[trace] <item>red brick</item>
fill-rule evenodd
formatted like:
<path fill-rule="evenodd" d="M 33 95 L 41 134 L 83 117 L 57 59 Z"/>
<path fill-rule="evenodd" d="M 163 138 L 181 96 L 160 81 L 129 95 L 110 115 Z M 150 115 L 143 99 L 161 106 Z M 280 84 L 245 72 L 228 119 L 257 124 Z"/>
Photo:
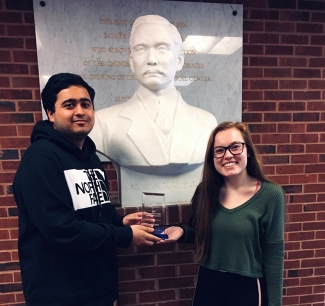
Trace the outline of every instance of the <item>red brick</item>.
<path fill-rule="evenodd" d="M 264 94 L 264 100 L 292 100 L 292 92 L 290 91 L 265 91 Z"/>
<path fill-rule="evenodd" d="M 304 163 L 309 162 L 314 163 L 318 161 L 318 156 L 315 154 L 300 154 L 298 155 L 291 155 L 291 163 L 294 164 L 306 164 Z"/>
<path fill-rule="evenodd" d="M 312 289 L 314 289 L 310 286 L 304 286 L 306 287 L 298 286 L 300 287 L 292 288 L 288 288 L 287 291 L 287 295 L 290 296 L 296 296 L 310 294 L 312 293 Z"/>
<path fill-rule="evenodd" d="M 39 78 L 33 77 L 13 77 L 12 79 L 12 83 L 14 88 L 35 88 L 39 87 Z"/>
<path fill-rule="evenodd" d="M 287 166 L 277 166 L 276 169 L 276 173 L 279 174 L 294 174 L 303 173 L 304 168 L 303 165 L 289 165 Z"/>
<path fill-rule="evenodd" d="M 317 249 L 321 246 L 321 242 L 316 240 L 312 241 L 303 241 L 302 244 L 302 249 L 308 249 L 312 250 Z"/>
<path fill-rule="evenodd" d="M 261 91 L 243 91 L 242 93 L 242 97 L 245 102 L 245 100 L 247 101 L 258 100 L 262 100 L 263 96 L 263 92 Z"/>
<path fill-rule="evenodd" d="M 144 302 L 148 303 L 149 302 L 155 302 L 171 300 L 174 301 L 175 299 L 175 290 L 160 290 L 158 291 L 149 291 L 145 293 L 140 293 L 139 296 L 139 300 L 141 303 Z"/>
<path fill-rule="evenodd" d="M 36 65 L 31 65 L 29 66 L 30 70 L 30 74 L 33 75 L 37 75 L 37 76 L 39 75 L 38 66 Z"/>
<path fill-rule="evenodd" d="M 277 153 L 304 153 L 304 147 L 303 145 L 291 144 L 288 144 L 284 145 L 278 145 L 277 148 Z M 312 153 L 314 153 L 313 151 Z"/>
<path fill-rule="evenodd" d="M 312 230 L 311 232 L 307 232 L 293 233 L 288 233 L 289 241 L 293 242 L 294 241 L 301 241 L 310 240 L 314 239 L 314 233 Z"/>
<path fill-rule="evenodd" d="M 320 154 L 320 161 L 323 161 L 321 162 L 325 161 L 325 154 Z M 325 134 L 322 133 L 320 136 L 322 136 L 320 138 L 320 142 L 324 142 L 325 136 Z"/>
<path fill-rule="evenodd" d="M 314 22 L 323 22 L 325 19 L 325 13 L 317 12 L 312 12 L 311 15 L 311 21 Z"/>
<path fill-rule="evenodd" d="M 36 43 L 35 39 L 30 39 L 26 38 L 25 41 L 26 45 L 26 49 L 30 49 L 35 50 L 37 49 L 36 44 Z"/>
<path fill-rule="evenodd" d="M 285 32 L 294 32 L 295 28 L 293 23 L 288 23 L 270 22 L 266 22 L 265 25 L 265 31 L 270 32 L 274 32 L 278 33 Z"/>
<path fill-rule="evenodd" d="M 124 293 L 129 292 L 139 292 L 153 290 L 155 289 L 155 285 L 154 280 L 144 280 L 146 281 L 140 280 L 136 280 L 138 281 L 124 282 L 119 282 L 119 290 Z"/>
<path fill-rule="evenodd" d="M 248 107 L 249 111 L 261 111 L 265 112 L 270 111 L 275 111 L 276 109 L 276 103 L 274 102 L 250 102 L 249 104 L 248 102 Z"/>
<path fill-rule="evenodd" d="M 305 122 L 309 121 L 313 122 L 315 121 L 319 121 L 320 118 L 319 113 L 294 113 L 293 116 L 293 121 L 296 122 Z"/>
<path fill-rule="evenodd" d="M 318 35 L 316 36 L 311 36 L 311 45 L 323 45 L 325 44 L 325 40 L 324 35 Z"/>
<path fill-rule="evenodd" d="M 288 277 L 304 277 L 313 275 L 313 269 L 308 268 L 310 269 L 305 269 L 289 270 L 288 273 Z"/>
<path fill-rule="evenodd" d="M 314 69 L 308 68 L 310 69 L 305 68 L 307 69 L 294 69 L 294 72 L 293 77 L 298 78 L 321 78 L 321 69 Z"/>
<path fill-rule="evenodd" d="M 256 146 L 257 149 L 260 154 L 271 154 L 276 153 L 276 147 L 273 145 L 256 145 Z M 256 142 L 254 143 L 256 144 Z"/>
<path fill-rule="evenodd" d="M 307 81 L 303 80 L 279 80 L 279 88 L 282 89 L 307 89 Z M 297 103 L 299 103 L 298 101 Z"/>
<path fill-rule="evenodd" d="M 310 58 L 309 61 L 309 67 L 314 67 L 318 68 L 321 67 L 325 67 L 325 58 L 321 58 L 317 57 L 318 58 Z"/>
<path fill-rule="evenodd" d="M 302 46 L 299 46 L 295 47 L 295 54 L 299 56 L 322 56 L 322 47 L 310 47 Z"/>
<path fill-rule="evenodd" d="M 273 176 L 269 176 L 270 179 L 276 183 L 280 185 L 285 184 L 289 184 L 289 176 L 287 175 L 275 175 Z"/>
<path fill-rule="evenodd" d="M 312 304 L 309 303 L 312 303 L 314 304 L 311 305 L 315 306 L 323 306 L 324 304 L 324 295 L 322 294 L 314 294 L 310 295 L 307 295 L 301 296 L 301 300 L 300 298 L 301 303 L 308 303 L 307 306 Z M 321 303 L 317 304 L 314 302 L 319 302 Z M 306 304 L 302 305 L 304 306 Z"/>
<path fill-rule="evenodd" d="M 324 89 L 325 87 L 325 80 L 312 80 L 308 81 L 309 86 L 307 86 L 311 89 Z"/>
<path fill-rule="evenodd" d="M 292 114 L 290 113 L 265 113 L 264 116 L 264 121 L 267 122 L 275 122 L 292 121 Z"/>
<path fill-rule="evenodd" d="M 119 293 L 119 305 L 135 305 L 137 304 L 136 299 L 136 294 L 134 293 Z"/>
<path fill-rule="evenodd" d="M 24 36 L 22 37 L 31 36 L 35 37 L 35 29 L 34 25 L 9 25 L 8 24 L 7 29 L 9 36 Z"/>
<path fill-rule="evenodd" d="M 300 204 L 291 204 L 287 206 L 287 212 L 290 213 L 298 213 L 303 212 L 303 206 Z"/>
<path fill-rule="evenodd" d="M 249 89 L 249 80 L 247 80 L 243 79 L 242 82 L 242 90 L 246 90 Z"/>
<path fill-rule="evenodd" d="M 264 71 L 264 77 L 282 78 L 288 78 L 292 77 L 292 70 L 288 68 L 265 68 Z M 281 80 L 280 82 L 282 82 Z M 301 88 L 300 86 L 299 88 Z"/>
<path fill-rule="evenodd" d="M 324 202 L 325 200 L 325 194 L 318 194 L 317 197 L 317 202 Z"/>
<path fill-rule="evenodd" d="M 309 37 L 306 35 L 282 35 L 281 34 L 280 39 L 281 44 L 293 44 L 291 45 L 308 44 L 309 42 Z M 292 24 L 293 26 L 295 25 L 293 24 Z"/>
<path fill-rule="evenodd" d="M 276 132 L 276 125 L 274 124 L 248 124 L 249 128 L 252 134 L 253 133 L 272 133 Z"/>
<path fill-rule="evenodd" d="M 282 123 L 284 124 L 278 124 L 278 132 L 281 133 L 301 133 L 305 132 L 305 124 L 296 124 L 298 123 L 292 124 L 286 124 Z"/>
<path fill-rule="evenodd" d="M 10 0 L 6 0 L 6 9 L 9 10 L 22 10 L 33 11 L 33 2 L 31 1 L 22 1 L 18 0 L 14 1 Z"/>
<path fill-rule="evenodd" d="M 253 89 L 277 89 L 278 87 L 278 81 L 274 80 L 251 80 L 250 83 L 250 88 Z"/>
<path fill-rule="evenodd" d="M 268 55 L 292 55 L 294 54 L 293 47 L 291 46 L 286 46 L 276 45 L 270 46 L 266 45 L 265 48 L 265 54 Z"/>
<path fill-rule="evenodd" d="M 325 211 L 325 203 L 318 204 L 316 203 L 314 204 L 305 204 L 305 209 L 303 210 L 307 212 L 316 211 L 314 212 L 321 211 Z"/>
<path fill-rule="evenodd" d="M 10 81 L 9 77 L 1 77 L 0 75 L 0 89 L 1 87 L 4 88 L 9 88 L 10 86 Z"/>
<path fill-rule="evenodd" d="M 25 23 L 29 23 L 34 24 L 34 14 L 32 13 L 25 13 L 23 14 L 25 22 Z"/>
<path fill-rule="evenodd" d="M 310 21 L 310 14 L 309 12 L 293 11 L 287 11 L 285 10 L 280 12 L 280 20 L 291 21 Z"/>
<path fill-rule="evenodd" d="M 299 296 L 293 296 L 295 297 L 289 296 L 284 296 L 282 300 L 283 301 L 283 305 L 299 305 Z M 298 284 L 297 285 L 298 287 Z"/>
<path fill-rule="evenodd" d="M 323 221 L 319 222 L 307 222 L 303 223 L 303 230 L 307 231 L 310 230 L 324 230 L 325 228 L 325 222 L 321 222 Z"/>
<path fill-rule="evenodd" d="M 291 250 L 300 250 L 300 248 L 301 242 L 291 242 L 289 241 L 285 243 L 285 249 L 286 251 Z M 296 262 L 295 260 L 294 262 Z"/>
<path fill-rule="evenodd" d="M 158 280 L 159 288 L 160 289 L 169 289 L 176 288 L 193 287 L 195 286 L 194 277 L 178 277 L 176 278 L 170 278 L 160 279 Z"/>
<path fill-rule="evenodd" d="M 243 78 L 261 78 L 263 75 L 263 69 L 261 68 L 249 68 L 247 67 L 243 69 Z"/>
<path fill-rule="evenodd" d="M 36 63 L 37 61 L 37 55 L 36 51 L 14 51 L 13 54 L 15 63 L 16 62 L 27 62 Z"/>
<path fill-rule="evenodd" d="M 174 264 L 179 263 L 177 264 L 184 263 L 193 262 L 193 256 L 192 252 L 175 252 L 170 254 L 167 256 L 164 254 L 159 254 L 157 255 L 157 259 L 158 265 Z"/>
<path fill-rule="evenodd" d="M 247 123 L 250 122 L 262 122 L 262 114 L 260 113 L 242 113 L 242 121 Z"/>
<path fill-rule="evenodd" d="M 301 175 L 291 175 L 290 178 L 290 182 L 291 184 L 308 183 L 316 183 L 317 181 L 317 175 L 315 174 L 311 175 L 305 174 Z"/>
<path fill-rule="evenodd" d="M 304 102 L 279 102 L 278 107 L 279 111 L 302 111 L 306 110 L 306 103 Z M 283 81 L 280 81 L 280 85 L 281 83 Z M 285 82 L 284 80 L 283 82 Z"/>
<path fill-rule="evenodd" d="M 297 23 L 296 26 L 296 30 L 297 32 L 308 33 L 323 33 L 323 28 L 322 24 L 316 23 Z"/>
<path fill-rule="evenodd" d="M 250 60 L 250 66 L 277 66 L 278 61 L 277 58 L 271 57 L 251 57 Z"/>
<path fill-rule="evenodd" d="M 35 111 L 39 111 L 39 113 L 42 109 L 41 102 L 39 101 L 21 101 L 23 102 L 18 102 L 18 110 L 22 112 Z M 37 81 L 38 83 L 38 80 Z"/>
<path fill-rule="evenodd" d="M 263 31 L 264 29 L 264 27 L 263 22 L 258 21 L 254 21 L 244 20 L 243 22 L 243 26 L 244 32 L 253 31 Z"/>
<path fill-rule="evenodd" d="M 275 20 L 279 20 L 279 13 L 278 11 L 274 11 L 258 10 L 251 9 L 250 12 L 250 19 L 258 19 Z"/>
<path fill-rule="evenodd" d="M 324 192 L 324 190 L 325 184 L 308 184 L 310 185 L 305 185 L 304 188 L 304 192 L 307 193 L 311 193 Z"/>
<path fill-rule="evenodd" d="M 285 58 L 287 57 L 280 57 L 279 60 L 279 66 L 299 67 L 307 67 L 307 64 L 308 62 L 306 58 L 291 57 Z"/>
<path fill-rule="evenodd" d="M 249 43 L 252 44 L 278 44 L 279 42 L 279 35 L 277 34 L 263 34 L 255 33 L 249 35 Z"/>
<path fill-rule="evenodd" d="M 119 267 L 123 267 L 123 268 L 128 267 L 139 266 L 137 267 L 144 266 L 149 266 L 154 264 L 154 256 L 153 254 L 147 255 L 138 255 L 134 254 L 130 257 L 131 256 L 120 256 L 119 259 Z"/>
<path fill-rule="evenodd" d="M 19 99 L 21 100 L 26 99 L 30 99 L 32 98 L 32 94 L 30 90 L 14 90 L 12 89 L 8 90 L 4 89 L 0 91 L 0 99 L 7 99 L 5 100 L 11 99 L 15 99 L 13 100 Z"/>
<path fill-rule="evenodd" d="M 0 64 L 0 74 L 28 74 L 28 66 L 23 64 Z"/>
<path fill-rule="evenodd" d="M 294 99 L 299 100 L 319 100 L 321 96 L 321 92 L 319 91 L 294 91 Z"/>
<path fill-rule="evenodd" d="M 139 274 L 141 279 L 158 278 L 168 278 L 175 277 L 176 275 L 176 266 L 156 266 L 152 267 L 149 267 L 139 268 Z"/>
<path fill-rule="evenodd" d="M 286 223 L 285 225 L 285 229 L 286 233 L 289 232 L 300 232 L 301 230 L 301 223 Z"/>
<path fill-rule="evenodd" d="M 243 47 L 243 51 L 245 55 L 260 55 L 264 54 L 264 47 L 261 45 L 249 45 L 245 44 Z"/>
<path fill-rule="evenodd" d="M 283 156 L 277 155 L 275 156 L 263 156 L 262 159 L 262 163 L 265 164 L 288 164 L 289 162 L 289 156 Z"/>
<path fill-rule="evenodd" d="M 290 203 L 308 203 L 315 202 L 316 200 L 316 195 L 314 194 L 306 194 L 304 195 L 291 195 L 290 198 Z"/>
<path fill-rule="evenodd" d="M 313 134 L 307 133 L 305 134 L 295 134 L 291 135 L 291 142 L 294 143 L 317 143 L 318 141 L 318 134 Z"/>
<path fill-rule="evenodd" d="M 325 131 L 325 123 L 308 123 L 307 126 L 307 132 L 321 132 Z M 325 151 L 325 147 L 324 145 L 324 149 Z M 324 150 L 323 152 L 325 152 Z"/>
<path fill-rule="evenodd" d="M 0 11 L 0 22 L 3 23 L 22 23 L 22 14 L 17 12 Z"/>
<path fill-rule="evenodd" d="M 323 111 L 321 110 L 325 111 L 325 102 L 318 102 L 312 101 L 314 102 L 308 102 L 307 106 L 307 110 L 310 111 Z"/>
<path fill-rule="evenodd" d="M 24 40 L 21 38 L 4 38 L 0 37 L 0 45 L 3 49 L 7 49 L 20 48 L 20 49 L 24 48 Z"/>
<path fill-rule="evenodd" d="M 290 136 L 285 134 L 263 134 L 262 136 L 262 140 L 263 144 L 271 144 L 280 143 L 278 144 L 285 143 L 289 143 L 290 141 Z"/>
<path fill-rule="evenodd" d="M 10 51 L 6 51 L 0 50 L 0 62 L 10 62 L 11 60 L 11 58 Z"/>

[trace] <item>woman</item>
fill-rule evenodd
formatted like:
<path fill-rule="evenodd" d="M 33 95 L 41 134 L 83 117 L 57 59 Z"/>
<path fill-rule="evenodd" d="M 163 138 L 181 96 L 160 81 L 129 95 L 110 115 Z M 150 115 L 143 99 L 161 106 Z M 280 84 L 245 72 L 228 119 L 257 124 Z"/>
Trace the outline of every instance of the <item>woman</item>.
<path fill-rule="evenodd" d="M 192 215 L 189 228 L 182 227 L 170 227 L 165 230 L 169 237 L 165 242 L 196 242 L 195 258 L 200 264 L 193 305 L 198 306 L 220 305 L 235 306 L 278 306 L 282 305 L 282 291 L 284 251 L 284 220 L 285 208 L 284 195 L 280 187 L 266 178 L 255 147 L 254 147 L 248 127 L 241 123 L 224 122 L 217 126 L 210 135 L 205 158 L 202 181 L 197 188 L 192 200 Z"/>

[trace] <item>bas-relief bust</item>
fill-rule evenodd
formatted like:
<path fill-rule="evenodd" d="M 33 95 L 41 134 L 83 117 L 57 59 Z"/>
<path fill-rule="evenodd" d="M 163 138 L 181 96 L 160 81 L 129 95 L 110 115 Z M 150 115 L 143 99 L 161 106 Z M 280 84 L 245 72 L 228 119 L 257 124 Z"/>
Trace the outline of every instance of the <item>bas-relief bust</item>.
<path fill-rule="evenodd" d="M 216 118 L 211 113 L 186 103 L 176 89 L 174 83 L 176 72 L 182 69 L 184 62 L 184 54 L 182 50 L 182 39 L 176 27 L 163 17 L 156 15 L 148 15 L 137 18 L 132 26 L 130 38 L 130 66 L 139 83 L 139 88 L 127 102 L 102 109 L 96 112 L 95 126 L 89 136 L 94 140 L 98 151 L 104 153 L 113 163 L 137 172 L 156 175 L 176 175 L 190 171 L 202 165 L 208 139 L 211 132 L 217 124 Z"/>

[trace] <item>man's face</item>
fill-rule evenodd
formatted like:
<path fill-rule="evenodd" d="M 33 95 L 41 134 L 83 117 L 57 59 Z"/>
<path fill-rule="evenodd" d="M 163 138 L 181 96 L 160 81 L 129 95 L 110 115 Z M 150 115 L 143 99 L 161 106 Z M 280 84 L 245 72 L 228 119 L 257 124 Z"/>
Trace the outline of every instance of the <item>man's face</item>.
<path fill-rule="evenodd" d="M 78 86 L 72 86 L 60 91 L 57 96 L 57 99 L 54 106 L 55 110 L 54 112 L 48 111 L 49 120 L 53 123 L 53 127 L 64 135 L 65 137 L 78 146 L 82 145 L 83 141 L 94 126 L 94 111 L 92 102 L 88 92 L 84 87 Z"/>
<path fill-rule="evenodd" d="M 163 90 L 173 85 L 176 72 L 182 68 L 184 62 L 183 59 L 183 55 L 178 52 L 175 45 L 170 28 L 167 26 L 155 24 L 142 24 L 135 31 L 132 38 L 132 49 L 130 59 L 130 66 L 140 84 L 152 91 Z"/>

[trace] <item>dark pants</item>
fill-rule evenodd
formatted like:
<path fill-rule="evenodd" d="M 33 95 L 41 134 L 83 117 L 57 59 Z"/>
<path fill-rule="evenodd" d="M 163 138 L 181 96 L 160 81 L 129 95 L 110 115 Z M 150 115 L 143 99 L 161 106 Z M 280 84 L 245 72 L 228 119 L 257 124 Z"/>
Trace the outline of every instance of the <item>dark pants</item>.
<path fill-rule="evenodd" d="M 232 273 L 208 269 L 200 266 L 193 304 L 193 306 L 260 306 L 267 306 L 266 285 L 264 278 L 259 279 Z M 259 300 L 261 300 L 261 304 L 259 304 Z"/>

